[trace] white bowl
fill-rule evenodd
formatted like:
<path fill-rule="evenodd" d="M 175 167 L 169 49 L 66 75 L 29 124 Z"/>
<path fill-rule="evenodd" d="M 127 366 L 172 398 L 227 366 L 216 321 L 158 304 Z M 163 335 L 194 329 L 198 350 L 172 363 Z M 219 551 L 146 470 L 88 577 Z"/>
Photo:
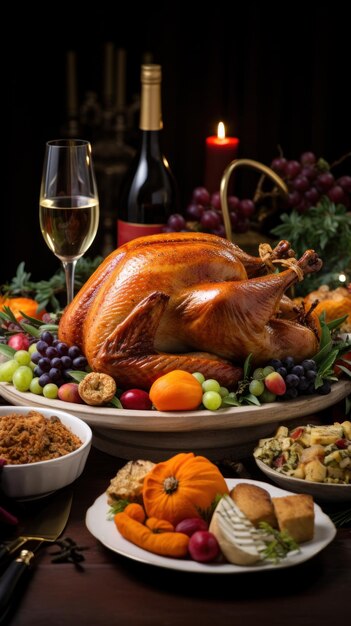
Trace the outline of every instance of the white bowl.
<path fill-rule="evenodd" d="M 319 500 L 325 502 L 351 502 L 351 485 L 343 484 L 321 483 L 313 482 L 288 476 L 277 471 L 269 466 L 259 459 L 255 458 L 256 464 L 261 471 L 274 482 L 286 490 L 297 493 L 303 493 L 312 495 L 315 500 Z"/>
<path fill-rule="evenodd" d="M 49 494 L 74 482 L 82 473 L 90 451 L 92 439 L 92 431 L 89 425 L 77 417 L 65 411 L 40 407 L 35 409 L 46 418 L 56 415 L 66 427 L 82 441 L 82 445 L 76 450 L 58 458 L 43 461 L 24 464 L 4 465 L 0 474 L 0 488 L 6 496 L 19 499 L 39 497 Z M 10 406 L 1 406 L 0 411 L 0 417 L 12 414 L 27 414 L 36 407 Z"/>

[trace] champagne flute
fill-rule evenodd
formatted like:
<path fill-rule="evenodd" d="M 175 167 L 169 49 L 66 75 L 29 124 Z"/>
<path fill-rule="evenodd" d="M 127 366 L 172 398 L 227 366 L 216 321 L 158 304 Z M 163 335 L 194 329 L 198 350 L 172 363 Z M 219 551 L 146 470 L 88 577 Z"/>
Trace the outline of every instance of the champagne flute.
<path fill-rule="evenodd" d="M 88 141 L 75 139 L 63 139 L 46 142 L 46 146 L 40 194 L 40 207 L 39 212 L 41 232 L 48 247 L 62 262 L 65 273 L 67 293 L 67 305 L 71 302 L 74 296 L 74 283 L 75 267 L 78 259 L 83 256 L 93 242 L 97 232 L 99 221 L 99 201 L 92 161 L 91 146 Z"/>

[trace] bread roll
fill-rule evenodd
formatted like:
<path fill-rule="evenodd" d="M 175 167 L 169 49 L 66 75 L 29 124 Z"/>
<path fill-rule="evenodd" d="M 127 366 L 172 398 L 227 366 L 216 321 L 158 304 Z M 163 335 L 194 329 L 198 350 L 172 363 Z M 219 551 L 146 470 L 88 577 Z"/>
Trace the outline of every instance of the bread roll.
<path fill-rule="evenodd" d="M 239 483 L 231 490 L 230 495 L 233 500 L 255 527 L 258 527 L 259 523 L 263 521 L 269 523 L 274 529 L 278 526 L 276 517 L 270 494 L 264 489 L 256 485 L 248 483 Z"/>

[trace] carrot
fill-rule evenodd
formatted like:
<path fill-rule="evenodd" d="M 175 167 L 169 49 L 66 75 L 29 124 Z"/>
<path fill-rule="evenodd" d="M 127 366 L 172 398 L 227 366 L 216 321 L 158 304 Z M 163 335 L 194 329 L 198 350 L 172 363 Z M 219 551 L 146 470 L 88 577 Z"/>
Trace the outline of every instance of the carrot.
<path fill-rule="evenodd" d="M 132 543 L 148 551 L 159 555 L 179 558 L 187 555 L 188 549 L 189 537 L 183 533 L 169 532 L 155 533 L 143 524 L 128 516 L 125 512 L 117 513 L 114 517 L 114 521 L 118 530 L 123 537 Z"/>
<path fill-rule="evenodd" d="M 154 533 L 169 532 L 174 532 L 174 527 L 172 523 L 167 520 L 165 520 L 159 519 L 155 517 L 150 517 L 146 519 L 145 523 L 148 528 Z"/>
<path fill-rule="evenodd" d="M 137 521 L 144 524 L 146 515 L 144 509 L 141 504 L 137 503 L 130 503 L 125 507 L 124 511 L 128 516 Z"/>

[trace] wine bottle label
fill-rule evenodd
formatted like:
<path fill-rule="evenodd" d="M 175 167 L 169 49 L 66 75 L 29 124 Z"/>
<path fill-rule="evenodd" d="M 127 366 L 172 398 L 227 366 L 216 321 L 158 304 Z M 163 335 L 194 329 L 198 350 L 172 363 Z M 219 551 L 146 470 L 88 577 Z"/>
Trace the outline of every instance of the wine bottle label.
<path fill-rule="evenodd" d="M 164 226 L 164 224 L 142 224 L 126 222 L 118 219 L 117 226 L 117 235 L 118 247 L 129 241 L 138 237 L 146 236 L 161 233 Z"/>

